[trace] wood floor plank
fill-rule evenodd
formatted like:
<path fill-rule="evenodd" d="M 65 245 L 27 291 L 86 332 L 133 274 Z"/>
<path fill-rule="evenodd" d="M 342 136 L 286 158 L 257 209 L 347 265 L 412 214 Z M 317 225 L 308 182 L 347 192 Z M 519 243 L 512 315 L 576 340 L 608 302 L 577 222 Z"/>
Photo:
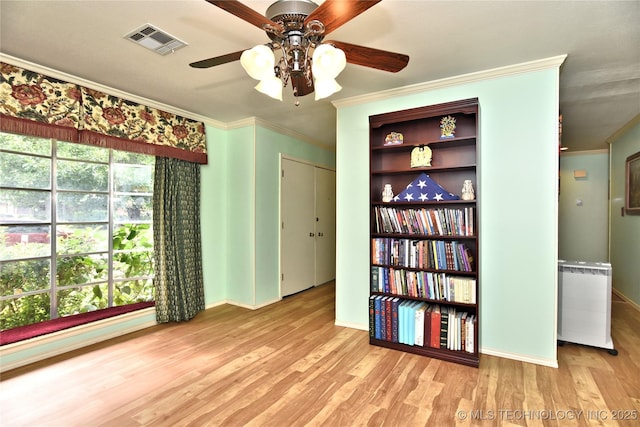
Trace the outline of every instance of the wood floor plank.
<path fill-rule="evenodd" d="M 4 373 L 0 382 L 0 425 L 60 427 L 223 426 L 339 426 L 552 426 L 640 425 L 640 419 L 619 422 L 610 415 L 617 410 L 635 411 L 640 418 L 640 313 L 626 302 L 616 302 L 612 308 L 612 333 L 619 356 L 613 356 L 602 350 L 568 343 L 558 349 L 558 369 L 483 355 L 478 369 L 370 345 L 368 332 L 334 325 L 334 284 L 327 284 L 287 298 L 257 311 L 228 305 L 211 308 L 187 323 L 159 325 Z M 567 417 L 582 411 L 582 416 Z"/>

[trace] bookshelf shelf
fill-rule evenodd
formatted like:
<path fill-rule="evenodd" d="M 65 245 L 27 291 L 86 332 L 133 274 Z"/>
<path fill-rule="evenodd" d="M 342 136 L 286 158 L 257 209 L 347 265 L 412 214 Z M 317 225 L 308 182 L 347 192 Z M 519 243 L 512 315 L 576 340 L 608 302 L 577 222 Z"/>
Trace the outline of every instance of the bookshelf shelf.
<path fill-rule="evenodd" d="M 371 278 L 369 302 L 370 344 L 477 367 L 479 363 L 478 343 L 479 329 L 479 276 L 478 271 L 479 243 L 477 201 L 477 139 L 478 99 L 470 99 L 455 102 L 370 116 L 370 254 Z M 431 166 L 411 168 L 411 153 L 415 148 L 425 146 L 431 149 Z M 476 191 L 473 200 L 461 200 L 462 185 L 468 179 Z M 441 124 L 452 118 L 455 122 L 455 136 L 443 137 Z M 385 145 L 386 136 L 395 131 L 403 135 L 403 144 Z M 388 183 L 396 195 L 391 202 L 382 202 L 382 190 Z M 410 183 L 421 187 L 416 192 Z"/>

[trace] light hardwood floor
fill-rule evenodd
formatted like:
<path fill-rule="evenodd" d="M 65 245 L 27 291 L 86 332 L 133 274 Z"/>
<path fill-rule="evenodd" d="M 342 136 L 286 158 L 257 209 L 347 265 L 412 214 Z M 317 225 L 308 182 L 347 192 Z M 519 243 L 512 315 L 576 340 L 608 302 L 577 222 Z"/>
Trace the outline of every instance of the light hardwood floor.
<path fill-rule="evenodd" d="M 638 426 L 640 414 L 640 313 L 626 302 L 613 302 L 612 336 L 619 354 L 615 357 L 602 350 L 567 344 L 559 349 L 559 369 L 483 355 L 478 369 L 368 345 L 368 332 L 334 326 L 334 284 L 326 284 L 255 311 L 227 305 L 210 309 L 185 324 L 160 325 L 3 374 L 0 386 L 0 426 L 328 426 L 411 426 L 494 425 L 499 426 L 609 425 Z M 636 420 L 620 421 L 613 419 L 625 415 Z"/>

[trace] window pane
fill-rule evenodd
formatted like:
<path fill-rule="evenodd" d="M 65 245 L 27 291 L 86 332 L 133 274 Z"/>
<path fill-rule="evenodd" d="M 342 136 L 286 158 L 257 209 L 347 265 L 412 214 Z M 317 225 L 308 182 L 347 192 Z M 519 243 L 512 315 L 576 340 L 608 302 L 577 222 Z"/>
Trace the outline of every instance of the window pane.
<path fill-rule="evenodd" d="M 9 212 L 0 215 L 0 223 L 8 224 L 30 222 L 50 222 L 51 214 L 51 193 L 47 191 L 15 190 L 2 189 L 0 192 L 0 206 L 4 212 Z"/>
<path fill-rule="evenodd" d="M 51 139 L 46 139 L 19 135 L 0 132 L 0 147 L 3 149 L 20 152 L 33 154 L 37 154 L 49 156 L 51 155 Z"/>
<path fill-rule="evenodd" d="M 153 168 L 155 161 L 155 157 L 150 155 L 114 150 L 113 153 L 113 163 L 118 164 L 145 165 L 149 165 Z"/>
<path fill-rule="evenodd" d="M 50 227 L 47 225 L 21 225 L 19 226 L 0 226 L 0 260 L 6 260 L 37 257 L 44 256 L 49 256 L 51 251 L 50 240 Z"/>
<path fill-rule="evenodd" d="M 108 260 L 106 254 L 102 255 L 89 255 L 62 257 L 57 257 L 57 286 L 61 287 L 66 286 L 79 285 L 108 279 Z"/>
<path fill-rule="evenodd" d="M 113 238 L 114 261 L 114 277 L 119 278 L 129 278 L 145 276 L 149 276 L 153 274 L 153 236 L 152 230 L 149 224 L 123 224 L 115 230 Z"/>
<path fill-rule="evenodd" d="M 58 220 L 61 222 L 81 222 L 104 221 L 108 220 L 108 194 L 98 194 L 76 193 L 68 192 L 70 193 L 58 193 Z"/>
<path fill-rule="evenodd" d="M 57 157 L 62 158 L 91 161 L 96 162 L 109 162 L 109 150 L 104 148 L 76 143 L 62 142 L 63 141 L 57 143 Z"/>
<path fill-rule="evenodd" d="M 115 221 L 119 222 L 150 221 L 152 220 L 152 211 L 153 205 L 152 196 L 135 196 L 131 195 L 127 196 L 123 195 L 118 195 L 114 201 L 114 211 Z"/>
<path fill-rule="evenodd" d="M 113 245 L 114 250 L 146 249 L 153 248 L 153 232 L 150 224 L 133 224 L 121 224 L 115 228 Z"/>
<path fill-rule="evenodd" d="M 61 255 L 66 254 L 73 254 L 99 252 L 108 251 L 108 226 L 105 224 L 83 224 L 81 225 L 59 225 L 57 235 L 57 253 Z"/>
<path fill-rule="evenodd" d="M 127 251 L 125 252 L 119 252 L 114 254 L 114 278 L 121 279 L 131 277 L 149 276 L 153 274 L 153 251 Z"/>
<path fill-rule="evenodd" d="M 19 154 L 0 152 L 0 186 L 11 187 L 42 189 L 49 189 L 51 186 L 51 159 Z"/>
<path fill-rule="evenodd" d="M 49 259 L 38 260 L 7 262 L 0 263 L 0 296 L 19 295 L 28 292 L 47 289 L 50 287 L 50 263 Z"/>
<path fill-rule="evenodd" d="M 32 295 L 14 299 L 0 301 L 0 329 L 4 330 L 17 327 L 42 322 L 50 319 L 50 298 L 48 293 L 42 293 L 40 294 Z"/>
<path fill-rule="evenodd" d="M 58 304 L 58 316 L 62 317 L 65 316 L 103 309 L 108 307 L 108 285 L 104 283 L 69 289 L 61 290 L 57 292 Z"/>
<path fill-rule="evenodd" d="M 108 191 L 109 179 L 109 167 L 107 164 L 85 163 L 76 161 L 60 160 L 57 163 L 57 185 L 60 190 L 100 191 L 104 192 Z"/>
<path fill-rule="evenodd" d="M 153 190 L 153 173 L 154 171 L 152 166 L 141 166 L 121 164 L 114 164 L 114 187 L 116 192 L 135 193 L 151 193 Z"/>
<path fill-rule="evenodd" d="M 114 296 L 114 306 L 120 306 L 137 302 L 152 301 L 154 300 L 154 294 L 153 281 L 150 277 L 149 279 L 144 279 L 132 281 L 118 282 L 115 283 Z"/>
<path fill-rule="evenodd" d="M 154 299 L 152 210 L 153 182 L 155 157 L 41 138 L 0 133 L 0 299 L 0 322 L 3 329 L 45 321 L 51 318 Z M 49 313 L 53 305 L 58 313 Z"/>

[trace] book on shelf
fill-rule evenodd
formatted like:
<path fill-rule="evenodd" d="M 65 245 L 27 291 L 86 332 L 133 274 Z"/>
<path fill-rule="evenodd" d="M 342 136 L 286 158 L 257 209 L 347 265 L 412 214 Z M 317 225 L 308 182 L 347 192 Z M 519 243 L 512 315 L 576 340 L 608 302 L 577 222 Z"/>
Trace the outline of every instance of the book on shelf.
<path fill-rule="evenodd" d="M 425 325 L 424 321 L 425 317 L 425 312 L 427 308 L 427 303 L 420 303 L 417 307 L 415 313 L 414 328 L 415 326 L 415 335 L 414 344 L 418 346 L 424 346 L 424 331 Z"/>
<path fill-rule="evenodd" d="M 442 272 L 418 271 L 381 267 L 374 267 L 376 277 L 389 277 L 389 286 L 381 287 L 379 278 L 377 284 L 372 276 L 372 291 L 389 293 L 398 296 L 406 296 L 429 299 L 436 301 L 444 301 L 468 304 L 473 304 L 477 303 L 476 286 L 476 279 L 472 277 L 457 276 Z"/>
<path fill-rule="evenodd" d="M 370 338 L 375 338 L 375 301 L 376 297 L 377 296 L 373 295 L 369 297 L 369 334 Z"/>
<path fill-rule="evenodd" d="M 474 207 L 454 208 L 405 208 L 374 205 L 375 231 L 379 233 L 418 234 L 444 236 L 474 236 Z"/>
<path fill-rule="evenodd" d="M 387 265 L 425 269 L 438 269 L 470 272 L 474 270 L 473 256 L 469 248 L 464 242 L 456 241 L 430 240 L 383 237 L 374 237 L 371 244 L 372 248 L 372 262 L 376 265 Z"/>
<path fill-rule="evenodd" d="M 377 296 L 370 298 L 370 326 L 370 337 L 379 340 L 393 342 L 411 346 L 426 347 L 474 353 L 475 315 L 464 311 L 459 311 L 453 307 L 413 300 L 407 300 L 397 297 Z M 375 307 L 380 307 L 379 312 Z"/>
<path fill-rule="evenodd" d="M 391 300 L 392 320 L 392 335 L 391 342 L 398 342 L 399 340 L 398 332 L 399 322 L 399 314 L 400 298 L 396 297 Z"/>

